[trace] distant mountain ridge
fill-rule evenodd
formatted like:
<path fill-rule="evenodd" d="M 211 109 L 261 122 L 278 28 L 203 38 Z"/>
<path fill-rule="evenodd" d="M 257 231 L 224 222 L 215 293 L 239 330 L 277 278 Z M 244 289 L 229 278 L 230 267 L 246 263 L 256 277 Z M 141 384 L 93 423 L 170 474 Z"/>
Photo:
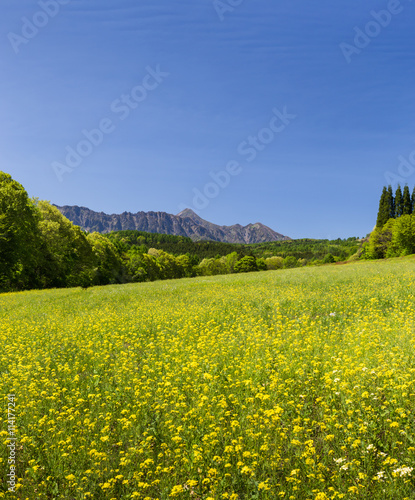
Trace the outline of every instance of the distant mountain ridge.
<path fill-rule="evenodd" d="M 230 243 L 240 243 L 245 244 L 287 240 L 291 238 L 280 234 L 260 223 L 251 224 L 244 226 L 237 224 L 230 226 L 220 226 L 209 222 L 203 219 L 190 209 L 186 209 L 176 215 L 169 214 L 164 212 L 145 212 L 114 214 L 109 215 L 102 212 L 95 212 L 85 207 L 71 206 L 55 206 L 60 210 L 62 214 L 74 223 L 89 232 L 107 233 L 112 231 L 133 230 L 190 237 L 193 241 L 208 240 Z"/>

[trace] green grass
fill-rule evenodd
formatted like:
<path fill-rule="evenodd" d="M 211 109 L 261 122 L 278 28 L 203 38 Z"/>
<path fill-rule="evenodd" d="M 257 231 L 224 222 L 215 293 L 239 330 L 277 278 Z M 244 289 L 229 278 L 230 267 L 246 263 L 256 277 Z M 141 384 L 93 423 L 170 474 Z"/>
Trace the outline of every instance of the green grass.
<path fill-rule="evenodd" d="M 92 288 L 25 292 L 0 295 L 0 401 L 0 498 L 57 499 L 232 499 L 415 499 L 415 435 L 415 374 L 414 337 L 415 258 L 409 258 L 277 271 Z M 14 494 L 7 491 L 8 455 L 7 395 L 15 393 L 17 434 L 16 474 L 19 486 Z"/>

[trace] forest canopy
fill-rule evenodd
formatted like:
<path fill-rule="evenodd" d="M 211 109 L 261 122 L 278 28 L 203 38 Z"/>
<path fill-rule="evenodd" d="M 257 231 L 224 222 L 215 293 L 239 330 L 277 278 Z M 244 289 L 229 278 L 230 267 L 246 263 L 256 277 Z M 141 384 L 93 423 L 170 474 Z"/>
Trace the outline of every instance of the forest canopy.
<path fill-rule="evenodd" d="M 148 281 L 210 275 L 264 271 L 343 261 L 355 255 L 359 247 L 358 238 L 331 241 L 305 239 L 246 245 L 225 243 L 214 241 L 193 241 L 186 237 L 135 231 L 120 231 L 107 234 L 87 233 L 70 221 L 51 203 L 30 198 L 23 186 L 6 173 L 0 171 L 0 288 L 1 292 L 37 288 L 76 287 Z"/>

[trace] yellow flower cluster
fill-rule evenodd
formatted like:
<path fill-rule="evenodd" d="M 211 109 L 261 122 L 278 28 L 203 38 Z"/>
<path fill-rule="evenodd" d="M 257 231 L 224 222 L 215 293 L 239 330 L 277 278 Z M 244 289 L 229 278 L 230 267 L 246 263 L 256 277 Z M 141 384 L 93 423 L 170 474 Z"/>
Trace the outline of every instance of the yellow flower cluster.
<path fill-rule="evenodd" d="M 16 395 L 17 459 L 18 498 L 38 499 L 162 500 L 169 499 L 294 499 L 413 498 L 415 431 L 414 419 L 415 397 L 415 271 L 413 259 L 270 272 L 82 289 L 40 291 L 0 295 L 0 429 L 0 470 L 8 469 L 7 394 Z M 5 473 L 0 478 L 0 498 L 9 498 Z"/>

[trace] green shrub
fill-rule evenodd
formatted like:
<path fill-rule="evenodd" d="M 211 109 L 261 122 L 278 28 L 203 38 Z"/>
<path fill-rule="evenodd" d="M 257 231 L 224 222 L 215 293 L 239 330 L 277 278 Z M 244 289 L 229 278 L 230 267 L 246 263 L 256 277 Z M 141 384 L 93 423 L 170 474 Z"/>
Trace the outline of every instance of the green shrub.
<path fill-rule="evenodd" d="M 239 273 L 244 272 L 249 272 L 258 271 L 257 263 L 255 257 L 251 256 L 245 256 L 235 264 L 235 272 Z"/>
<path fill-rule="evenodd" d="M 335 262 L 335 260 L 334 256 L 330 253 L 329 253 L 324 257 L 323 262 L 324 264 L 333 263 Z"/>
<path fill-rule="evenodd" d="M 288 256 L 284 259 L 283 264 L 284 268 L 293 268 L 297 267 L 298 263 L 298 260 L 293 256 Z"/>

